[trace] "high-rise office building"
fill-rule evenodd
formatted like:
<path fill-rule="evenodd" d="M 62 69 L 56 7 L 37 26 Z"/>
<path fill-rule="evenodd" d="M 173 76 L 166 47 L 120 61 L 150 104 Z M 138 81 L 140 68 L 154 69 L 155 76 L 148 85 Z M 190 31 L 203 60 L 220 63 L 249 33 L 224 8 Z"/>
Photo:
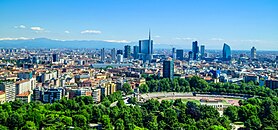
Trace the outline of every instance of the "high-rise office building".
<path fill-rule="evenodd" d="M 223 60 L 226 61 L 230 61 L 231 59 L 231 50 L 230 46 L 225 43 L 224 42 L 223 51 Z"/>
<path fill-rule="evenodd" d="M 150 60 L 148 61 L 152 60 L 153 50 L 153 40 L 151 40 L 151 34 L 149 30 L 149 39 L 147 40 L 139 40 L 139 52 L 142 56 L 143 61 Z"/>
<path fill-rule="evenodd" d="M 176 58 L 179 60 L 183 60 L 184 58 L 184 53 L 183 49 L 177 49 L 176 52 Z"/>
<path fill-rule="evenodd" d="M 139 57 L 139 46 L 133 46 L 133 55 L 134 59 L 138 59 Z"/>
<path fill-rule="evenodd" d="M 174 73 L 174 64 L 172 60 L 167 60 L 163 61 L 163 78 L 168 78 L 173 79 Z"/>
<path fill-rule="evenodd" d="M 172 48 L 172 57 L 175 61 L 176 57 L 176 48 Z"/>
<path fill-rule="evenodd" d="M 195 40 L 192 44 L 193 60 L 197 60 L 198 59 L 198 55 L 199 51 L 198 42 L 196 41 Z"/>
<path fill-rule="evenodd" d="M 123 55 L 119 54 L 117 56 L 117 62 L 119 63 L 123 62 Z"/>
<path fill-rule="evenodd" d="M 131 56 L 131 46 L 129 45 L 125 45 L 124 48 L 124 58 L 130 58 Z"/>
<path fill-rule="evenodd" d="M 203 45 L 201 45 L 201 58 L 203 59 L 205 56 L 205 46 Z"/>
<path fill-rule="evenodd" d="M 253 47 L 251 49 L 251 59 L 256 59 L 256 49 L 257 48 Z"/>
<path fill-rule="evenodd" d="M 188 54 L 188 60 L 192 60 L 193 56 L 193 52 L 191 51 L 189 51 Z"/>
<path fill-rule="evenodd" d="M 101 61 L 104 61 L 105 59 L 105 51 L 103 47 L 101 50 L 100 57 L 101 55 Z"/>
<path fill-rule="evenodd" d="M 117 56 L 119 54 L 123 55 L 123 50 L 117 50 Z"/>
<path fill-rule="evenodd" d="M 58 54 L 54 54 L 52 55 L 53 59 L 53 62 L 58 62 L 59 60 L 59 55 Z"/>
<path fill-rule="evenodd" d="M 112 49 L 111 50 L 111 57 L 112 61 L 115 61 L 116 59 L 116 49 L 114 48 Z"/>

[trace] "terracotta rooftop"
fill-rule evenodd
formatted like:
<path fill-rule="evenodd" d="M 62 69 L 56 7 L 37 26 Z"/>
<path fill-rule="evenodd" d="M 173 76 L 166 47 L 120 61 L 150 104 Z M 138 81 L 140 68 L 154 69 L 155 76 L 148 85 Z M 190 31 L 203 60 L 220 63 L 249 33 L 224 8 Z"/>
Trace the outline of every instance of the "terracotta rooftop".
<path fill-rule="evenodd" d="M 26 91 L 28 92 L 24 92 L 17 95 L 19 97 L 23 97 L 31 95 L 30 94 L 30 92 Z"/>
<path fill-rule="evenodd" d="M 30 80 L 20 80 L 22 81 L 17 81 L 16 84 L 25 83 L 23 82 L 28 82 Z"/>
<path fill-rule="evenodd" d="M 5 94 L 5 93 L 6 92 L 0 91 L 0 95 Z"/>

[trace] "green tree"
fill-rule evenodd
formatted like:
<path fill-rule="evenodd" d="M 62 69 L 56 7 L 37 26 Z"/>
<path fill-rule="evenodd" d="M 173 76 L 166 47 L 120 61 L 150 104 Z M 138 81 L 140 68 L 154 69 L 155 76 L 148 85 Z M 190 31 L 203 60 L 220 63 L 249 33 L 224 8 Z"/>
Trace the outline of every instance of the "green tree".
<path fill-rule="evenodd" d="M 141 84 L 139 87 L 140 94 L 141 93 L 148 93 L 149 92 L 149 88 L 147 84 Z"/>
<path fill-rule="evenodd" d="M 244 123 L 247 128 L 256 129 L 260 129 L 261 125 L 261 121 L 260 120 L 257 116 L 253 115 L 249 117 L 245 122 L 246 123 Z"/>
<path fill-rule="evenodd" d="M 23 117 L 22 115 L 17 113 L 18 112 L 15 112 L 11 114 L 8 119 L 8 125 L 10 129 L 13 129 L 17 127 L 17 128 L 21 128 L 19 127 L 23 126 L 24 122 Z"/>
<path fill-rule="evenodd" d="M 7 120 L 9 116 L 7 112 L 2 111 L 1 113 L 0 111 L 0 124 L 5 125 L 7 124 Z"/>
<path fill-rule="evenodd" d="M 74 115 L 73 118 L 73 123 L 75 127 L 85 127 L 86 129 L 87 125 L 87 120 L 85 116 L 83 115 Z"/>
<path fill-rule="evenodd" d="M 209 127 L 208 130 L 228 130 L 222 126 L 212 125 L 214 126 Z"/>
<path fill-rule="evenodd" d="M 71 117 L 63 116 L 62 118 L 62 122 L 67 126 L 71 126 L 72 124 L 72 118 Z"/>
<path fill-rule="evenodd" d="M 225 109 L 223 114 L 229 117 L 229 119 L 233 122 L 237 121 L 238 119 L 238 108 L 235 106 L 230 106 Z"/>
<path fill-rule="evenodd" d="M 157 130 L 158 129 L 157 116 L 156 116 L 152 113 L 150 113 L 150 114 L 146 116 L 145 121 L 146 126 L 145 124 L 146 128 L 148 128 L 150 130 Z"/>
<path fill-rule="evenodd" d="M 8 127 L 4 126 L 0 124 L 0 130 L 8 130 Z"/>
<path fill-rule="evenodd" d="M 115 127 L 115 130 L 124 130 L 125 129 L 124 122 L 120 117 L 119 120 L 118 118 L 115 122 L 115 126 L 114 124 Z"/>
<path fill-rule="evenodd" d="M 122 89 L 122 90 L 125 94 L 129 94 L 133 92 L 132 91 L 131 87 L 129 83 L 124 83 Z"/>
<path fill-rule="evenodd" d="M 110 121 L 110 119 L 108 115 L 103 115 L 102 118 L 102 122 L 104 126 L 104 129 L 111 130 L 113 129 L 112 125 Z"/>
<path fill-rule="evenodd" d="M 27 121 L 25 125 L 20 129 L 22 130 L 37 130 L 35 123 L 31 121 Z"/>

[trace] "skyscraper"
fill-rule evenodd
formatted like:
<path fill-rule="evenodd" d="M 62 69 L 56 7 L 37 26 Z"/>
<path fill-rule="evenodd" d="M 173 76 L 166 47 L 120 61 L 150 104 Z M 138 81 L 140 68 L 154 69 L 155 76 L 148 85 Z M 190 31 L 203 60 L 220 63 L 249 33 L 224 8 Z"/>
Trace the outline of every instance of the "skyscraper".
<path fill-rule="evenodd" d="M 54 54 L 52 55 L 53 59 L 53 62 L 58 62 L 59 61 L 59 57 L 58 54 Z"/>
<path fill-rule="evenodd" d="M 117 62 L 119 63 L 123 62 L 123 55 L 119 54 L 117 54 Z"/>
<path fill-rule="evenodd" d="M 112 61 L 115 61 L 116 59 L 116 49 L 114 48 L 112 49 L 111 50 L 111 57 Z"/>
<path fill-rule="evenodd" d="M 105 51 L 103 47 L 101 50 L 100 57 L 101 55 L 101 61 L 104 61 L 105 59 Z"/>
<path fill-rule="evenodd" d="M 203 59 L 205 56 L 205 46 L 203 45 L 201 45 L 201 58 Z"/>
<path fill-rule="evenodd" d="M 188 60 L 192 60 L 193 56 L 192 57 L 193 52 L 191 51 L 189 51 L 188 54 Z"/>
<path fill-rule="evenodd" d="M 172 48 L 172 57 L 175 61 L 176 57 L 176 48 Z"/>
<path fill-rule="evenodd" d="M 231 59 L 231 50 L 230 46 L 225 43 L 224 42 L 223 51 L 223 60 L 226 61 L 230 61 Z"/>
<path fill-rule="evenodd" d="M 198 59 L 198 55 L 199 51 L 198 42 L 196 41 L 195 40 L 192 44 L 193 60 L 197 60 Z"/>
<path fill-rule="evenodd" d="M 257 48 L 253 47 L 251 49 L 251 59 L 256 59 L 256 49 Z"/>
<path fill-rule="evenodd" d="M 119 54 L 123 55 L 123 50 L 117 50 L 117 56 Z"/>
<path fill-rule="evenodd" d="M 151 34 L 149 30 L 149 39 L 147 40 L 139 40 L 139 53 L 141 54 L 144 61 L 149 60 L 149 61 L 152 60 L 153 50 L 153 40 L 151 40 Z"/>
<path fill-rule="evenodd" d="M 133 55 L 134 59 L 138 59 L 139 57 L 139 46 L 133 46 Z"/>
<path fill-rule="evenodd" d="M 174 64 L 172 60 L 167 60 L 163 61 L 163 78 L 168 78 L 173 79 L 174 71 Z"/>
<path fill-rule="evenodd" d="M 176 56 L 178 60 L 183 60 L 184 58 L 184 51 L 181 49 L 177 49 L 176 52 Z"/>
<path fill-rule="evenodd" d="M 124 58 L 130 58 L 131 54 L 131 46 L 129 45 L 125 45 L 124 48 Z"/>

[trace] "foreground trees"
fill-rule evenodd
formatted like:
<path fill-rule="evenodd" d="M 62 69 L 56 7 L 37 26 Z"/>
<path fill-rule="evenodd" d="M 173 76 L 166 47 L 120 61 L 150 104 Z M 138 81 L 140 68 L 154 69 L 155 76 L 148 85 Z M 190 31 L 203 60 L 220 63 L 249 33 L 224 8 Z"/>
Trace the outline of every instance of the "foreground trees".
<path fill-rule="evenodd" d="M 210 91 L 214 90 L 220 92 L 249 92 L 250 91 L 263 96 L 240 101 L 240 106 L 229 106 L 224 112 L 224 116 L 220 117 L 216 109 L 209 106 L 202 106 L 190 101 L 184 103 L 181 99 L 173 101 L 165 100 L 160 102 L 156 100 L 151 99 L 143 103 L 138 103 L 134 97 L 127 101 L 134 105 L 126 105 L 122 99 L 122 92 L 116 92 L 104 98 L 102 102 L 94 105 L 92 97 L 77 97 L 71 100 L 62 99 L 52 104 L 43 104 L 39 102 L 23 103 L 19 101 L 11 102 L 0 105 L 0 129 L 22 129 L 39 130 L 43 128 L 47 130 L 60 129 L 64 130 L 70 127 L 75 127 L 75 129 L 89 129 L 89 124 L 94 123 L 101 123 L 104 129 L 128 130 L 139 129 L 161 130 L 168 129 L 186 129 L 199 130 L 197 129 L 220 130 L 231 129 L 230 123 L 239 121 L 244 123 L 247 129 L 278 129 L 278 99 L 275 92 L 263 87 L 261 88 L 244 86 L 239 86 L 232 84 L 221 84 L 207 83 L 197 77 L 188 80 L 182 79 L 177 79 L 171 80 L 167 79 L 155 80 L 150 79 L 146 84 L 140 86 L 140 92 L 165 91 Z M 123 89 L 126 94 L 131 92 L 127 83 Z M 110 104 L 118 100 L 116 105 L 110 108 Z"/>

